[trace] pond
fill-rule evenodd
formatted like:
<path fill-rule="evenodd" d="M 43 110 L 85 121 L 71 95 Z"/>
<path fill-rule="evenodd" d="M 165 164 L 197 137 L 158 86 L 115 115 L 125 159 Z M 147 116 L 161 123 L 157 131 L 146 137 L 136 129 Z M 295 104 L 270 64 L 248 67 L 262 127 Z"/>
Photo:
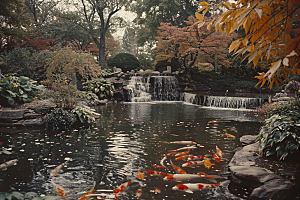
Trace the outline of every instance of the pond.
<path fill-rule="evenodd" d="M 181 102 L 150 102 L 146 103 L 125 103 L 109 104 L 96 108 L 102 116 L 90 127 L 81 127 L 69 132 L 48 133 L 45 129 L 37 130 L 23 130 L 13 134 L 2 132 L 0 138 L 2 145 L 12 151 L 11 155 L 0 154 L 0 163 L 17 158 L 19 163 L 4 170 L 0 171 L 0 193 L 15 190 L 23 192 L 31 191 L 46 195 L 51 195 L 55 194 L 54 184 L 64 188 L 66 195 L 71 195 L 68 199 L 78 199 L 91 189 L 96 181 L 96 188 L 94 193 L 112 194 L 112 191 L 127 181 L 134 180 L 125 191 L 119 195 L 119 199 L 135 199 L 137 189 L 142 188 L 142 194 L 141 199 L 183 199 L 187 200 L 198 199 L 235 199 L 239 198 L 229 192 L 226 186 L 211 188 L 195 192 L 193 194 L 171 190 L 175 185 L 182 184 L 178 182 L 164 181 L 161 177 L 151 176 L 145 171 L 154 170 L 170 174 L 175 174 L 174 168 L 170 165 L 172 163 L 189 173 L 195 174 L 201 171 L 210 175 L 219 175 L 224 178 L 211 180 L 202 178 L 192 182 L 210 183 L 226 181 L 228 172 L 227 165 L 233 155 L 233 150 L 241 145 L 238 139 L 244 134 L 256 134 L 261 124 L 254 116 L 248 115 L 247 110 L 221 109 L 211 109 Z M 163 163 L 168 169 L 155 169 L 152 165 L 160 165 L 164 155 L 187 145 L 167 143 L 174 141 L 192 141 L 198 144 L 197 148 L 190 151 L 190 155 L 206 155 L 212 163 L 212 167 L 208 169 L 201 165 L 194 168 L 181 167 L 187 161 L 175 160 L 176 156 L 168 156 Z M 216 150 L 216 145 L 223 151 L 224 155 L 220 162 L 216 162 L 212 156 L 212 150 Z M 69 160 L 57 175 L 53 177 L 49 176 L 52 169 Z M 139 169 L 146 176 L 144 180 L 136 178 Z M 236 138 L 228 137 L 224 133 L 233 134 Z M 159 188 L 161 192 L 154 189 Z"/>

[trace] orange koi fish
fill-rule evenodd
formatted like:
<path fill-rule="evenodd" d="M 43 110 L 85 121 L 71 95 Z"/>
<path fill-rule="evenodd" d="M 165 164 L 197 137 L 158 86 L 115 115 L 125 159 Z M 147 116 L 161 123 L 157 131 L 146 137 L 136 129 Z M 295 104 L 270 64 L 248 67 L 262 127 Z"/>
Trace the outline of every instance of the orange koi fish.
<path fill-rule="evenodd" d="M 154 186 L 154 190 L 155 194 L 160 193 L 161 193 L 161 190 L 159 188 L 155 187 Z"/>
<path fill-rule="evenodd" d="M 171 164 L 174 168 L 177 174 L 186 174 L 186 172 L 177 166 L 172 163 L 172 162 L 171 160 Z"/>
<path fill-rule="evenodd" d="M 207 176 L 207 174 L 203 172 L 199 172 L 196 174 L 199 174 Z"/>
<path fill-rule="evenodd" d="M 172 156 L 176 154 L 177 154 L 177 152 L 173 152 L 171 153 L 165 154 L 162 156 Z"/>
<path fill-rule="evenodd" d="M 202 161 L 193 161 L 187 162 L 183 164 L 182 163 L 182 167 L 196 167 L 196 166 L 204 164 L 204 160 Z"/>
<path fill-rule="evenodd" d="M 213 155 L 214 159 L 218 162 L 220 162 L 220 158 L 218 156 L 218 154 L 217 156 L 214 152 Z"/>
<path fill-rule="evenodd" d="M 80 200 L 86 200 L 89 196 L 87 195 L 90 195 L 93 191 L 96 185 L 96 184 L 95 182 L 93 188 L 81 197 Z"/>
<path fill-rule="evenodd" d="M 60 186 L 51 181 L 51 183 L 56 190 L 57 192 L 60 196 L 64 196 L 65 194 L 65 190 Z"/>
<path fill-rule="evenodd" d="M 212 168 L 211 167 L 211 163 L 208 159 L 204 159 L 204 166 L 208 169 Z"/>
<path fill-rule="evenodd" d="M 56 176 L 63 166 L 67 164 L 66 163 L 69 161 L 65 161 L 67 162 L 63 163 L 54 169 L 50 174 L 51 178 L 53 176 Z"/>
<path fill-rule="evenodd" d="M 222 121 L 214 120 L 212 121 L 207 122 L 210 123 L 217 123 Z"/>
<path fill-rule="evenodd" d="M 190 161 L 199 160 L 205 158 L 205 156 L 191 156 L 186 160 Z"/>
<path fill-rule="evenodd" d="M 116 195 L 124 191 L 128 186 L 129 185 L 133 182 L 132 181 L 131 179 L 130 181 L 123 184 L 117 188 L 113 191 L 113 194 Z"/>
<path fill-rule="evenodd" d="M 172 174 L 174 175 L 170 175 L 163 178 L 164 181 L 175 181 L 179 182 L 182 181 L 186 181 L 199 178 L 210 178 L 208 179 L 217 178 L 223 178 L 217 175 L 208 175 L 192 174 Z"/>
<path fill-rule="evenodd" d="M 150 174 L 152 176 L 168 176 L 169 174 L 157 171 L 149 170 L 151 171 L 146 171 L 146 173 Z"/>
<path fill-rule="evenodd" d="M 191 145 L 196 144 L 198 143 L 191 141 L 174 141 L 172 142 L 168 142 L 168 144 L 179 144 L 188 145 L 193 144 Z"/>
<path fill-rule="evenodd" d="M 141 188 L 137 190 L 136 193 L 136 198 L 140 198 L 142 194 L 142 189 Z"/>
<path fill-rule="evenodd" d="M 138 174 L 137 178 L 144 179 L 146 177 L 148 176 L 146 176 L 141 172 L 138 170 Z"/>
<path fill-rule="evenodd" d="M 151 166 L 156 168 L 167 169 L 167 167 L 157 165 L 156 163 L 155 165 L 151 165 Z"/>
<path fill-rule="evenodd" d="M 224 155 L 222 151 L 216 146 L 216 154 L 221 157 L 225 156 Z"/>
<path fill-rule="evenodd" d="M 224 134 L 228 137 L 235 138 L 237 138 L 235 136 L 227 133 Z"/>
<path fill-rule="evenodd" d="M 190 155 L 185 155 L 175 158 L 175 160 L 187 160 L 189 156 Z"/>
<path fill-rule="evenodd" d="M 190 149 L 189 151 L 181 152 L 180 152 L 174 155 L 177 156 L 182 156 L 190 153 Z"/>
<path fill-rule="evenodd" d="M 179 191 L 183 191 L 189 193 L 194 193 L 192 192 L 201 191 L 199 190 L 215 187 L 217 187 L 221 185 L 220 183 L 218 184 L 212 184 L 196 183 L 185 183 L 187 184 L 182 184 L 174 186 L 172 189 L 173 190 Z"/>
<path fill-rule="evenodd" d="M 19 159 L 13 159 L 15 160 L 11 160 L 7 162 L 3 163 L 0 165 L 0 169 L 5 169 L 16 164 L 17 164 L 18 160 Z"/>

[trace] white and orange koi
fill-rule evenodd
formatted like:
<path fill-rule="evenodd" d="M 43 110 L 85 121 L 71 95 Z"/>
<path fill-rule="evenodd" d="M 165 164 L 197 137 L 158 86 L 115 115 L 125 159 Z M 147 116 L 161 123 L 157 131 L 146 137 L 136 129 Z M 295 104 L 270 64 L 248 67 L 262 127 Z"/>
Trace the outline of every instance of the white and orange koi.
<path fill-rule="evenodd" d="M 222 151 L 216 146 L 216 153 L 219 157 L 223 157 L 224 155 Z"/>
<path fill-rule="evenodd" d="M 172 163 L 172 162 L 171 160 L 171 164 L 174 168 L 177 174 L 186 174 L 186 172 L 177 166 Z"/>
<path fill-rule="evenodd" d="M 203 163 L 206 168 L 209 169 L 211 168 L 211 163 L 208 159 L 204 159 L 204 163 Z"/>
<path fill-rule="evenodd" d="M 189 145 L 198 144 L 196 142 L 190 141 L 175 141 L 171 142 L 168 142 L 168 144 L 176 144 Z"/>
<path fill-rule="evenodd" d="M 153 193 L 154 192 L 156 194 L 160 194 L 161 192 L 161 191 L 158 187 L 154 187 Z"/>
<path fill-rule="evenodd" d="M 169 174 L 157 171 L 150 170 L 148 171 L 145 172 L 149 174 L 152 176 L 168 176 Z"/>
<path fill-rule="evenodd" d="M 160 162 L 161 166 L 168 168 L 164 165 L 164 161 L 168 158 L 166 156 L 163 158 L 162 159 Z"/>
<path fill-rule="evenodd" d="M 187 183 L 185 184 L 180 184 L 173 187 L 172 190 L 183 191 L 189 193 L 197 192 L 198 191 L 209 188 L 217 187 L 221 185 L 222 185 L 222 183 L 214 184 L 195 183 Z"/>
<path fill-rule="evenodd" d="M 176 151 L 187 150 L 197 149 L 199 147 L 192 145 L 194 146 L 191 146 L 183 147 L 172 151 Z"/>
<path fill-rule="evenodd" d="M 163 169 L 167 169 L 167 167 L 157 165 L 157 164 L 153 165 L 150 165 L 153 167 Z"/>
<path fill-rule="evenodd" d="M 189 151 L 181 152 L 180 152 L 174 155 L 177 157 L 178 156 L 182 156 L 190 153 L 190 149 Z"/>
<path fill-rule="evenodd" d="M 95 182 L 94 185 L 92 189 L 83 195 L 80 199 L 81 200 L 86 200 L 89 196 L 88 195 L 92 194 L 93 190 L 94 191 L 96 184 Z"/>
<path fill-rule="evenodd" d="M 64 165 L 66 165 L 69 160 L 67 161 L 64 163 L 63 163 L 55 168 L 50 174 L 51 178 L 52 176 L 56 176 Z"/>
<path fill-rule="evenodd" d="M 182 155 L 184 156 L 180 156 L 174 159 L 177 161 L 178 160 L 187 160 L 189 156 L 190 155 Z"/>
<path fill-rule="evenodd" d="M 183 164 L 182 163 L 182 167 L 195 167 L 199 165 L 203 165 L 204 164 L 204 160 L 202 161 L 190 161 Z"/>
<path fill-rule="evenodd" d="M 166 157 L 167 156 L 172 156 L 178 153 L 176 152 L 172 152 L 170 153 L 162 155 Z"/>
<path fill-rule="evenodd" d="M 18 160 L 19 159 L 13 159 L 15 160 L 11 160 L 7 162 L 3 163 L 0 165 L 0 169 L 5 169 L 9 167 L 17 164 Z"/>
<path fill-rule="evenodd" d="M 220 159 L 216 153 L 213 153 L 213 155 L 214 159 L 218 162 L 220 162 Z"/>
<path fill-rule="evenodd" d="M 145 179 L 143 178 L 148 177 L 146 176 L 141 172 L 138 170 L 138 176 L 135 178 Z"/>
<path fill-rule="evenodd" d="M 56 190 L 56 191 L 60 196 L 64 196 L 66 192 L 65 191 L 62 187 L 58 185 L 51 181 L 51 183 Z"/>
<path fill-rule="evenodd" d="M 119 194 L 125 190 L 128 186 L 129 185 L 132 183 L 132 180 L 129 181 L 123 184 L 114 190 L 113 193 L 115 195 Z"/>
<path fill-rule="evenodd" d="M 186 160 L 190 161 L 199 160 L 204 158 L 207 156 L 191 156 Z"/>
<path fill-rule="evenodd" d="M 217 178 L 223 178 L 217 175 L 210 175 L 194 174 L 172 174 L 174 175 L 170 175 L 163 178 L 164 181 L 175 181 L 179 182 L 182 181 L 186 181 L 199 178 L 206 178 L 210 179 Z"/>
<path fill-rule="evenodd" d="M 142 189 L 140 187 L 136 192 L 136 198 L 140 198 L 142 194 Z"/>
<path fill-rule="evenodd" d="M 222 121 L 214 120 L 212 121 L 207 122 L 210 123 L 217 123 Z"/>

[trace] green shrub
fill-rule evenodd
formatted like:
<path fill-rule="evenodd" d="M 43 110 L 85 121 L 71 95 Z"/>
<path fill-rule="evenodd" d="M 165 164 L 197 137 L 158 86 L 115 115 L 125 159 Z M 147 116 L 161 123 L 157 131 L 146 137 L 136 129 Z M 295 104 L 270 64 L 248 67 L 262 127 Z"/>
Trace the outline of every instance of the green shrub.
<path fill-rule="evenodd" d="M 46 123 L 46 129 L 50 131 L 56 131 L 67 130 L 71 128 L 75 121 L 75 119 L 73 113 L 62 109 L 63 108 L 57 108 L 52 112 L 46 115 L 43 119 Z"/>
<path fill-rule="evenodd" d="M 299 153 L 300 137 L 300 117 L 299 113 L 293 116 L 284 116 L 274 115 L 268 119 L 265 120 L 266 125 L 261 127 L 260 132 L 256 140 L 259 142 L 259 152 L 266 156 L 277 155 L 278 160 L 283 160 L 289 155 L 296 154 L 295 159 Z"/>
<path fill-rule="evenodd" d="M 80 123 L 85 124 L 90 124 L 94 122 L 95 120 L 94 114 L 95 115 L 101 115 L 97 113 L 95 113 L 95 110 L 85 106 L 80 106 L 82 107 L 77 107 L 74 109 L 72 111 L 75 121 L 76 120 L 80 121 Z"/>
<path fill-rule="evenodd" d="M 117 54 L 116 56 L 109 60 L 108 65 L 108 66 L 112 68 L 114 67 L 121 68 L 123 72 L 125 72 L 133 70 L 137 71 L 138 70 L 141 68 L 140 64 L 136 57 L 133 56 L 133 55 L 126 53 L 119 53 L 121 54 Z"/>
<path fill-rule="evenodd" d="M 7 106 L 12 105 L 15 103 L 23 104 L 24 103 L 33 101 L 33 99 L 39 91 L 44 89 L 44 85 L 37 85 L 37 81 L 35 81 L 27 77 L 22 76 L 18 77 L 12 74 L 8 74 L 4 75 L 0 74 L 0 105 Z"/>
<path fill-rule="evenodd" d="M 100 79 L 96 79 L 83 83 L 83 87 L 87 92 L 91 92 L 95 94 L 100 98 L 107 98 L 111 96 L 113 96 L 114 87 L 112 83 L 108 80 L 102 78 Z"/>

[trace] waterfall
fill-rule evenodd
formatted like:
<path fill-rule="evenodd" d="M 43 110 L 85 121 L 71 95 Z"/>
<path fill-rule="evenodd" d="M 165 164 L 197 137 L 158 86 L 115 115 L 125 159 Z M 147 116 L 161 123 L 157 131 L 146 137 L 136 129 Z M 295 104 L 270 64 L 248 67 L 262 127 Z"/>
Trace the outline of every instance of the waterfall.
<path fill-rule="evenodd" d="M 216 107 L 228 108 L 245 109 L 250 109 L 258 106 L 261 105 L 263 100 L 260 98 L 253 98 L 237 97 L 217 96 L 204 96 L 203 106 Z"/>
<path fill-rule="evenodd" d="M 140 76 L 132 76 L 127 87 L 129 89 L 128 96 L 129 101 L 134 102 L 145 102 L 153 100 L 164 101 L 172 101 L 179 100 L 179 88 L 177 78 L 174 76 L 150 76 L 146 77 Z"/>
<path fill-rule="evenodd" d="M 200 104 L 198 103 L 196 98 L 197 94 L 195 94 L 184 92 L 185 93 L 181 93 L 180 98 L 180 100 L 185 102 L 195 104 Z"/>

